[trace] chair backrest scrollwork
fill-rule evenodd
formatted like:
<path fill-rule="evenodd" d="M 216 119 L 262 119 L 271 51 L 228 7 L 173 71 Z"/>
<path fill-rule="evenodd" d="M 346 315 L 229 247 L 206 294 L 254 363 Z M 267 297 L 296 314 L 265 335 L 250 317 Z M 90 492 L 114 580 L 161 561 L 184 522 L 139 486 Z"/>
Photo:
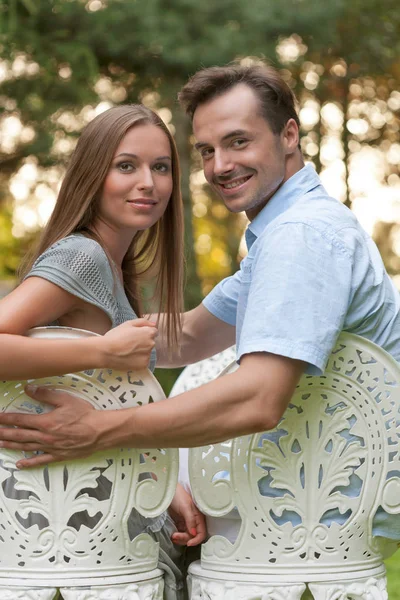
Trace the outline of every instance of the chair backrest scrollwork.
<path fill-rule="evenodd" d="M 0 578 L 23 571 L 25 580 L 45 579 L 60 584 L 83 577 L 120 576 L 156 569 L 158 559 L 158 546 L 143 530 L 146 518 L 157 517 L 169 506 L 175 491 L 178 469 L 177 450 L 125 448 L 98 453 L 86 459 L 27 470 L 16 470 L 15 463 L 21 456 L 20 452 L 0 449 L 0 551 L 2 558 L 0 564 Z M 68 391 L 81 397 L 101 411 L 133 407 L 161 400 L 165 397 L 159 384 L 149 371 L 122 373 L 103 368 L 79 373 L 36 379 L 35 384 Z M 46 407 L 24 395 L 24 382 L 10 381 L 0 383 L 0 410 L 40 414 Z M 86 332 L 65 328 L 37 328 L 32 335 L 50 338 L 90 335 Z"/>
<path fill-rule="evenodd" d="M 278 426 L 273 430 L 191 450 L 189 464 L 192 490 L 200 509 L 208 515 L 221 518 L 236 507 L 242 521 L 237 541 L 233 544 L 221 536 L 213 536 L 203 547 L 202 566 L 210 570 L 284 574 L 297 569 L 305 573 L 322 571 L 334 573 L 378 566 L 382 560 L 379 546 L 372 534 L 372 523 L 378 509 L 394 515 L 400 512 L 400 367 L 386 352 L 364 338 L 345 333 L 340 336 L 323 376 L 303 376 L 289 405 Z M 237 368 L 236 363 L 225 369 L 221 376 Z"/>

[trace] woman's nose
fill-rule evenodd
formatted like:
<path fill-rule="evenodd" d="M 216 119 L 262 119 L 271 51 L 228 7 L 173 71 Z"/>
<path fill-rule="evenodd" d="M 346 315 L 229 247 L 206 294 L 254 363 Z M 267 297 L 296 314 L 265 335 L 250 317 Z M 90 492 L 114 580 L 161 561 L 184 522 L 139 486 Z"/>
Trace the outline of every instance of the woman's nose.
<path fill-rule="evenodd" d="M 143 168 L 140 172 L 140 177 L 138 185 L 139 190 L 140 189 L 147 189 L 145 190 L 153 189 L 154 185 L 153 174 L 150 168 Z"/>

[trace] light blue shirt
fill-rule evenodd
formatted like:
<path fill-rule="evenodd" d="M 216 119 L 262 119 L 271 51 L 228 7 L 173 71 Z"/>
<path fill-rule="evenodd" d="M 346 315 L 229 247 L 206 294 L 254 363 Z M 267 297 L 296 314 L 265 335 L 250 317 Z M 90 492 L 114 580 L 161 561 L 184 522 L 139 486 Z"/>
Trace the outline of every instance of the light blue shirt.
<path fill-rule="evenodd" d="M 400 362 L 400 295 L 386 271 L 375 243 L 361 227 L 353 213 L 340 202 L 329 196 L 312 166 L 307 165 L 284 183 L 248 227 L 246 233 L 248 254 L 241 262 L 239 271 L 218 284 L 204 300 L 205 307 L 218 318 L 236 327 L 237 359 L 251 352 L 268 352 L 309 362 L 307 373 L 317 375 L 322 373 L 339 334 L 343 330 L 363 336 L 378 344 Z"/>
<path fill-rule="evenodd" d="M 313 167 L 309 165 L 303 168 L 283 184 L 248 227 L 246 233 L 248 255 L 242 260 L 239 271 L 216 286 L 204 300 L 205 307 L 218 318 L 236 327 L 237 358 L 252 352 L 268 352 L 308 362 L 308 374 L 318 375 L 322 373 L 339 334 L 343 330 L 363 336 L 382 347 L 400 362 L 400 295 L 386 272 L 377 247 L 348 208 L 328 195 Z M 387 515 L 380 506 L 375 516 L 373 526 L 374 535 L 400 540 L 400 519 L 398 515 Z M 268 474 L 259 483 L 261 495 L 278 496 L 277 489 L 270 487 Z M 343 516 L 336 509 L 324 517 L 323 523 L 343 522 Z M 352 476 L 347 493 L 351 497 L 359 494 L 358 479 Z M 296 515 L 287 515 L 278 522 L 290 521 L 296 526 Z M 275 439 L 279 432 L 264 433 L 265 438 Z"/>

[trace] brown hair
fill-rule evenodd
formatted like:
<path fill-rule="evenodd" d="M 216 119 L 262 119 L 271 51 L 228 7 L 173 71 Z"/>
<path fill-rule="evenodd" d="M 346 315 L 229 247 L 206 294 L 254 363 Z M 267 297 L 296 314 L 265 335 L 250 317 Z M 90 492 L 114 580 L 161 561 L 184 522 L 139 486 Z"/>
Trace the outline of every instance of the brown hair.
<path fill-rule="evenodd" d="M 57 241 L 73 233 L 80 232 L 95 239 L 108 251 L 91 227 L 96 217 L 98 200 L 117 147 L 128 131 L 136 125 L 151 124 L 161 128 L 169 139 L 172 156 L 172 169 L 173 189 L 170 200 L 161 219 L 147 230 L 137 232 L 123 260 L 122 267 L 125 292 L 132 307 L 139 317 L 142 313 L 142 300 L 139 281 L 156 273 L 154 298 L 159 302 L 159 310 L 166 313 L 167 343 L 176 347 L 181 327 L 180 314 L 183 309 L 183 208 L 180 189 L 180 174 L 179 159 L 174 141 L 166 125 L 157 114 L 143 105 L 134 104 L 114 107 L 100 114 L 84 128 L 72 155 L 51 217 L 40 238 L 37 248 L 21 268 L 21 276 L 26 275 L 36 258 Z"/>
<path fill-rule="evenodd" d="M 225 66 L 205 68 L 194 74 L 178 95 L 179 102 L 192 120 L 197 107 L 223 94 L 238 84 L 246 84 L 256 93 L 260 101 L 261 113 L 275 134 L 280 134 L 289 119 L 294 119 L 299 127 L 300 124 L 295 106 L 296 100 L 294 94 L 276 69 L 266 64 L 243 65 L 234 63 Z"/>

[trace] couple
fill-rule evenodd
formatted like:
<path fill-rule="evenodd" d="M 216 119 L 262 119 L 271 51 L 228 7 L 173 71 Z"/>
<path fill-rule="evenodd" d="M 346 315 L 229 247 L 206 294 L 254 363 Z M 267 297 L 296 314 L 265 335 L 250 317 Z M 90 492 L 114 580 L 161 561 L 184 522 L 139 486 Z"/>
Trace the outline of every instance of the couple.
<path fill-rule="evenodd" d="M 400 360 L 400 298 L 384 267 L 375 245 L 346 207 L 328 196 L 312 166 L 305 166 L 299 144 L 299 124 L 293 93 L 272 67 L 231 65 L 200 70 L 182 89 L 179 99 L 193 122 L 193 129 L 207 181 L 232 212 L 245 211 L 250 223 L 245 235 L 249 252 L 237 273 L 218 284 L 199 307 L 181 315 L 182 208 L 179 192 L 179 169 L 175 146 L 167 128 L 155 114 L 141 106 L 112 108 L 92 121 L 81 135 L 62 186 L 55 210 L 44 233 L 33 264 L 27 266 L 24 282 L 1 303 L 1 376 L 5 379 L 24 379 L 106 366 L 126 370 L 154 363 L 153 348 L 156 342 L 158 366 L 180 366 L 200 360 L 237 343 L 238 371 L 161 403 L 120 411 L 95 411 L 85 402 L 66 394 L 31 388 L 30 395 L 55 407 L 51 413 L 38 416 L 0 414 L 0 423 L 19 427 L 1 430 L 0 447 L 43 452 L 17 464 L 24 467 L 87 456 L 96 451 L 113 447 L 161 447 L 197 446 L 276 427 L 303 373 L 321 374 L 342 329 L 366 337 Z M 172 540 L 193 545 L 204 539 L 204 520 L 183 490 L 179 488 L 172 512 L 185 524 Z M 54 322 L 103 334 L 100 338 L 56 341 L 28 339 L 22 336 L 29 328 Z M 157 296 L 160 302 L 159 336 L 150 321 L 134 318 L 141 315 L 139 283 L 146 271 L 157 272 Z M 379 510 L 374 519 L 374 534 L 400 540 L 400 520 Z"/>

